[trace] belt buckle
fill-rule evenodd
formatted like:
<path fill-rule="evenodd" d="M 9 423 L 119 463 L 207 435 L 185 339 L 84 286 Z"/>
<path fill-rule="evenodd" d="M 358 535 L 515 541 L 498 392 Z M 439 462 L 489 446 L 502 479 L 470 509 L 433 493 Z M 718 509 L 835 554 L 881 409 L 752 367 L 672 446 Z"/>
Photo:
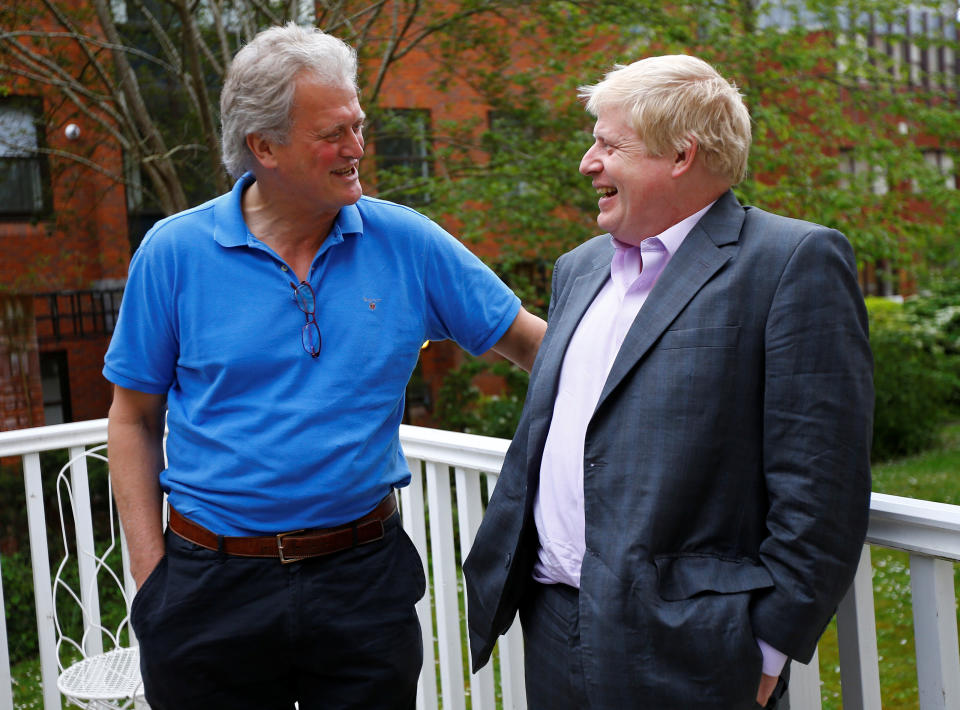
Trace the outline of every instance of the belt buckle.
<path fill-rule="evenodd" d="M 302 560 L 302 557 L 292 558 L 288 558 L 285 556 L 283 544 L 283 539 L 289 536 L 299 534 L 305 532 L 305 528 L 297 530 L 280 533 L 276 535 L 278 553 L 281 564 L 288 564 Z"/>

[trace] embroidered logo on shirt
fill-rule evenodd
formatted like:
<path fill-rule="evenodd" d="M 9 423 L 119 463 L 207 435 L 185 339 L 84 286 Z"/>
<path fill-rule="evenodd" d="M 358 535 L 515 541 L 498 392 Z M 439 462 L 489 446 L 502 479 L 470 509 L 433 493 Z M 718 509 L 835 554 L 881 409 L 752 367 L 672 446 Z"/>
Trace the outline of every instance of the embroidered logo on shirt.
<path fill-rule="evenodd" d="M 376 309 L 377 305 L 383 299 L 377 298 L 369 298 L 363 297 L 363 300 L 367 303 L 370 310 L 372 311 Z"/>

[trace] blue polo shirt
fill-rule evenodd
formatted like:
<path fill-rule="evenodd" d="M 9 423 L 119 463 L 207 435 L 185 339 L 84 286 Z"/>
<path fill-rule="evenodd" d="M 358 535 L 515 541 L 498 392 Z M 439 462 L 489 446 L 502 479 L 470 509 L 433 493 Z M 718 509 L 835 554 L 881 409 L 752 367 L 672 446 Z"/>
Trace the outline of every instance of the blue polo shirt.
<path fill-rule="evenodd" d="M 104 375 L 110 382 L 137 391 L 167 395 L 168 465 L 159 478 L 171 504 L 184 515 L 222 535 L 248 535 L 341 524 L 364 515 L 394 487 L 409 484 L 410 475 L 399 444 L 398 428 L 404 411 L 404 392 L 424 341 L 451 339 L 475 355 L 487 351 L 502 337 L 520 310 L 519 300 L 479 259 L 432 221 L 407 207 L 367 197 L 342 209 L 311 265 L 309 280 L 316 294 L 316 318 L 323 338 L 317 359 L 304 351 L 300 338 L 305 319 L 294 298 L 292 271 L 275 252 L 248 231 L 242 216 L 240 195 L 254 179 L 248 173 L 226 195 L 156 223 L 133 257 L 117 325 L 105 360 Z"/>

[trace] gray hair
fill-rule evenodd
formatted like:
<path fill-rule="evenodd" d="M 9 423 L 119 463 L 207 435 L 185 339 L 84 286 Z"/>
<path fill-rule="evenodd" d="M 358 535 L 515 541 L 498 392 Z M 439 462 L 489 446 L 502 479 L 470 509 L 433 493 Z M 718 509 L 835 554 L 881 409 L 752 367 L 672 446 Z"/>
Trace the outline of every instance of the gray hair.
<path fill-rule="evenodd" d="M 698 143 L 706 167 L 711 173 L 728 179 L 733 186 L 745 178 L 752 135 L 749 113 L 736 86 L 726 80 L 709 64 L 697 58 L 684 55 L 668 55 L 643 59 L 625 66 L 618 65 L 597 85 L 580 87 L 579 96 L 586 101 L 586 109 L 595 116 L 603 109 L 624 110 L 633 129 L 644 143 L 649 155 L 661 157 L 671 152 L 684 152 L 692 139 Z"/>
<path fill-rule="evenodd" d="M 255 132 L 284 145 L 289 137 L 296 81 L 302 74 L 307 73 L 321 84 L 336 88 L 357 87 L 357 59 L 355 50 L 342 41 L 316 28 L 302 27 L 291 22 L 285 25 L 273 27 L 260 32 L 236 54 L 229 68 L 220 99 L 222 143 L 222 161 L 229 172 L 235 179 L 254 166 L 254 158 L 246 143 L 246 136 Z"/>

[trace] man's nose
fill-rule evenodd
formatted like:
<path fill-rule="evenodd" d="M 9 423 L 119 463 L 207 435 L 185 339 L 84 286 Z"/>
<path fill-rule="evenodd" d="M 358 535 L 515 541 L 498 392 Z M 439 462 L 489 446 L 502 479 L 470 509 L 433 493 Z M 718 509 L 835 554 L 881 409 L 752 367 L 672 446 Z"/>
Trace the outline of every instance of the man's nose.
<path fill-rule="evenodd" d="M 581 160 L 579 167 L 579 173 L 586 175 L 590 175 L 600 171 L 599 161 L 596 157 L 595 150 L 595 146 L 591 146 L 586 152 Z"/>
<path fill-rule="evenodd" d="M 347 156 L 358 159 L 364 155 L 364 141 L 362 135 L 352 131 L 351 130 L 349 136 L 342 149 L 342 154 Z"/>

